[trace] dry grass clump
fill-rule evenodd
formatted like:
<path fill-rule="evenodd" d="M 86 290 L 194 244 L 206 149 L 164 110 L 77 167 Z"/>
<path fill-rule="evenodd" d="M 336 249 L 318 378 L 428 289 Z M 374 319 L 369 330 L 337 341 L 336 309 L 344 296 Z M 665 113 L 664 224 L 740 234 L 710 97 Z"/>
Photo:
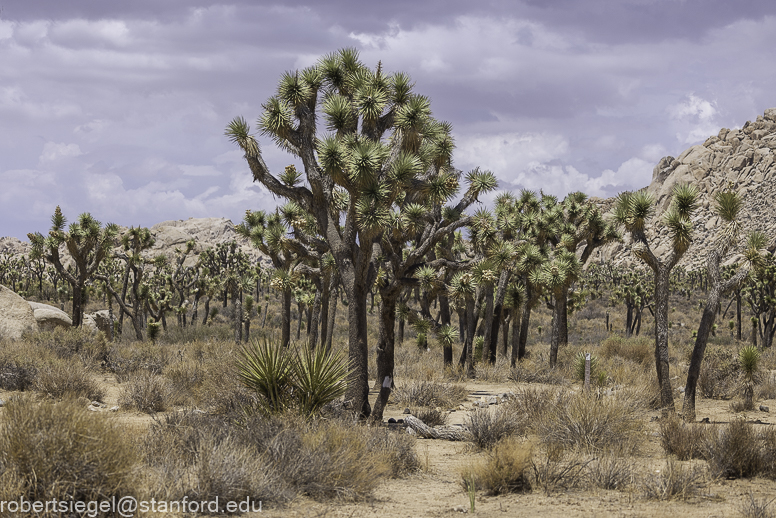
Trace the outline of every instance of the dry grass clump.
<path fill-rule="evenodd" d="M 589 485 L 598 488 L 608 490 L 624 490 L 632 483 L 636 469 L 634 459 L 610 453 L 608 453 L 594 459 L 587 465 L 585 473 L 586 480 Z"/>
<path fill-rule="evenodd" d="M 739 386 L 739 366 L 735 349 L 716 346 L 709 346 L 707 350 L 702 364 L 698 381 L 698 391 L 704 398 L 715 399 L 728 399 L 735 394 Z"/>
<path fill-rule="evenodd" d="M 641 365 L 654 364 L 654 340 L 644 336 L 625 338 L 618 335 L 609 335 L 601 344 L 599 352 L 601 357 L 611 359 L 615 357 L 622 358 Z"/>
<path fill-rule="evenodd" d="M 568 378 L 558 369 L 552 369 L 530 360 L 524 360 L 516 365 L 508 374 L 508 379 L 517 383 L 537 383 L 553 385 L 565 385 L 569 384 Z"/>
<path fill-rule="evenodd" d="M 591 453 L 613 449 L 632 452 L 638 448 L 639 440 L 643 432 L 643 425 L 639 415 L 639 407 L 630 399 L 622 395 L 600 397 L 592 393 L 570 395 L 565 401 L 556 403 L 538 415 L 532 427 L 544 444 L 578 448 Z"/>
<path fill-rule="evenodd" d="M 28 396 L 11 399 L 4 410 L 4 418 L 0 427 L 0 471 L 3 481 L 16 485 L 18 491 L 13 496 L 16 500 L 21 496 L 29 500 L 53 500 L 95 501 L 112 497 L 135 494 L 136 482 L 134 471 L 138 458 L 135 448 L 127 439 L 124 431 L 104 416 L 85 411 L 72 401 L 57 403 L 38 401 Z"/>
<path fill-rule="evenodd" d="M 53 330 L 30 335 L 28 339 L 34 346 L 48 349 L 59 358 L 64 359 L 79 358 L 83 365 L 92 368 L 97 367 L 107 359 L 108 347 L 104 333 L 94 333 L 85 327 L 71 328 L 58 327 Z"/>
<path fill-rule="evenodd" d="M 448 419 L 449 413 L 443 411 L 439 408 L 417 407 L 419 408 L 410 408 L 410 413 L 419 419 L 425 424 L 430 427 L 446 425 Z"/>
<path fill-rule="evenodd" d="M 124 384 L 118 401 L 120 406 L 127 409 L 134 409 L 139 411 L 148 413 L 159 412 L 166 410 L 174 400 L 174 392 L 170 383 L 163 377 L 148 373 L 132 374 Z"/>
<path fill-rule="evenodd" d="M 678 416 L 673 416 L 660 422 L 659 433 L 662 447 L 667 454 L 674 456 L 681 461 L 704 458 L 704 446 L 710 427 L 704 425 L 684 423 Z"/>
<path fill-rule="evenodd" d="M 767 440 L 767 436 L 759 436 L 753 426 L 743 420 L 733 420 L 730 424 L 710 432 L 704 446 L 705 450 L 705 457 L 714 476 L 729 478 L 750 477 L 765 473 L 767 467 L 765 445 L 763 439 Z"/>
<path fill-rule="evenodd" d="M 738 512 L 745 518 L 774 518 L 776 514 L 769 508 L 774 501 L 774 499 L 756 499 L 752 493 L 749 493 L 747 497 L 737 507 Z"/>
<path fill-rule="evenodd" d="M 483 490 L 488 495 L 497 495 L 507 493 L 526 492 L 531 490 L 530 472 L 533 447 L 529 444 L 513 438 L 505 438 L 494 445 L 492 449 L 487 451 L 484 458 L 466 467 L 461 473 L 464 491 L 470 491 L 473 484 L 475 490 Z"/>
<path fill-rule="evenodd" d="M 513 412 L 507 407 L 497 407 L 492 410 L 488 408 L 477 408 L 468 415 L 465 423 L 471 437 L 471 441 L 480 449 L 491 449 L 501 440 L 520 433 L 524 431 L 526 426 L 524 421 L 525 416 Z"/>
<path fill-rule="evenodd" d="M 32 385 L 34 389 L 56 399 L 75 399 L 79 397 L 84 397 L 90 400 L 102 401 L 106 392 L 101 388 L 82 364 L 66 362 L 61 360 L 38 368 Z"/>
<path fill-rule="evenodd" d="M 559 490 L 565 490 L 580 485 L 584 480 L 584 471 L 592 460 L 586 459 L 575 453 L 570 453 L 561 445 L 554 444 L 547 447 L 544 455 L 532 459 L 533 483 L 534 487 L 539 488 L 547 495 Z"/>
<path fill-rule="evenodd" d="M 432 381 L 411 381 L 404 386 L 398 387 L 393 394 L 393 399 L 396 404 L 409 406 L 438 407 L 448 408 L 456 406 L 466 400 L 468 393 L 464 385 L 453 383 L 443 383 Z"/>
<path fill-rule="evenodd" d="M 117 381 L 121 383 L 128 379 L 132 374 L 143 371 L 158 375 L 162 373 L 166 365 L 171 362 L 174 353 L 169 346 L 164 347 L 152 342 L 133 342 L 128 344 L 120 343 L 113 344 L 106 355 L 105 368 L 116 375 Z"/>
<path fill-rule="evenodd" d="M 656 471 L 656 473 L 648 475 L 641 479 L 640 485 L 644 498 L 663 501 L 680 499 L 684 501 L 698 495 L 705 486 L 708 478 L 707 470 L 698 464 L 685 465 L 669 457 L 664 468 Z"/>
<path fill-rule="evenodd" d="M 187 411 L 167 416 L 155 422 L 142 442 L 144 455 L 151 472 L 156 474 L 156 494 L 174 499 L 182 495 L 196 495 L 203 498 L 226 494 L 247 496 L 267 502 L 282 503 L 300 493 L 317 498 L 340 497 L 354 499 L 366 498 L 385 477 L 398 475 L 418 469 L 419 463 L 414 451 L 414 439 L 407 435 L 400 435 L 386 429 L 354 426 L 352 422 L 306 420 L 290 415 L 244 417 L 240 420 Z"/>
<path fill-rule="evenodd" d="M 504 357 L 498 357 L 495 364 L 491 364 L 486 361 L 479 363 L 476 367 L 476 379 L 481 382 L 498 383 L 504 383 L 509 379 L 511 372 L 510 365 L 510 360 Z"/>
<path fill-rule="evenodd" d="M 37 370 L 35 366 L 34 354 L 31 354 L 30 348 L 23 342 L 19 341 L 2 341 L 0 344 L 0 389 L 12 391 L 21 391 L 29 389 L 33 384 Z"/>

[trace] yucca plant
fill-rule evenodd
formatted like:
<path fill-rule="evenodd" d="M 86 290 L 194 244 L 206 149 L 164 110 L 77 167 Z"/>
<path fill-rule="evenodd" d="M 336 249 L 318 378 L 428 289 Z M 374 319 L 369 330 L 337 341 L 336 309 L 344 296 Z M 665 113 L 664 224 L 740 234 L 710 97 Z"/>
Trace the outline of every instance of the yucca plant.
<path fill-rule="evenodd" d="M 340 354 L 329 351 L 322 347 L 313 349 L 306 344 L 297 352 L 293 366 L 294 380 L 293 378 L 294 392 L 301 412 L 307 416 L 317 413 L 322 407 L 344 395 L 347 387 L 346 381 L 349 371 L 346 361 Z"/>
<path fill-rule="evenodd" d="M 744 408 L 751 410 L 754 406 L 753 398 L 754 392 L 754 387 L 756 380 L 760 355 L 759 351 L 756 346 L 748 345 L 739 350 L 739 364 L 742 370 L 743 382 L 743 386 Z"/>
<path fill-rule="evenodd" d="M 575 379 L 582 381 L 585 379 L 585 373 L 586 353 L 580 351 L 576 356 L 574 362 L 574 371 Z M 590 372 L 591 382 L 598 374 L 598 361 L 597 356 L 591 355 L 590 366 Z"/>
<path fill-rule="evenodd" d="M 251 341 L 240 350 L 240 357 L 237 362 L 239 379 L 243 385 L 260 396 L 259 404 L 262 411 L 269 413 L 276 413 L 284 410 L 288 406 L 294 386 L 294 357 L 278 342 L 264 338 L 260 341 Z"/>

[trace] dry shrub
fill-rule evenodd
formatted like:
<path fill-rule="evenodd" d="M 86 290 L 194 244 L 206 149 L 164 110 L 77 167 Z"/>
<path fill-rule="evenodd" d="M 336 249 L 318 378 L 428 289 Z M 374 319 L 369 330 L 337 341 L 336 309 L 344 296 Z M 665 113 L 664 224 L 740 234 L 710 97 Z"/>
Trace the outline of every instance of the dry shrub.
<path fill-rule="evenodd" d="M 756 393 L 756 399 L 761 400 L 776 399 L 776 377 L 772 373 L 761 377 L 763 378 L 760 384 L 758 385 Z"/>
<path fill-rule="evenodd" d="M 638 407 L 625 396 L 619 395 L 600 397 L 592 393 L 574 394 L 563 401 L 559 401 L 538 416 L 533 425 L 534 430 L 545 444 L 579 448 L 586 451 L 593 452 L 608 450 L 615 448 L 621 451 L 633 452 L 637 449 L 640 437 L 643 432 L 643 426 L 638 414 Z"/>
<path fill-rule="evenodd" d="M 751 477 L 761 473 L 766 469 L 765 453 L 761 439 L 756 432 L 753 426 L 738 418 L 725 427 L 719 427 L 708 434 L 705 444 L 705 456 L 713 475 L 728 478 Z"/>
<path fill-rule="evenodd" d="M 709 346 L 704 356 L 704 360 L 701 366 L 698 382 L 698 391 L 704 398 L 715 399 L 727 399 L 733 396 L 737 390 L 739 385 L 738 380 L 739 364 L 734 350 L 718 346 Z"/>
<path fill-rule="evenodd" d="M 419 408 L 411 408 L 411 414 L 421 420 L 425 424 L 430 427 L 441 426 L 447 424 L 449 414 L 438 408 L 433 408 L 421 407 Z"/>
<path fill-rule="evenodd" d="M 85 367 L 96 367 L 107 359 L 108 347 L 104 334 L 100 332 L 94 333 L 85 327 L 71 328 L 58 327 L 51 331 L 38 333 L 30 336 L 29 340 L 36 346 L 45 348 L 51 351 L 58 357 L 62 359 L 79 358 Z"/>
<path fill-rule="evenodd" d="M 31 348 L 21 341 L 5 341 L 0 343 L 0 389 L 12 391 L 21 391 L 29 389 L 33 384 L 37 370 L 35 363 L 34 355 L 31 355 Z"/>
<path fill-rule="evenodd" d="M 124 385 L 119 398 L 119 405 L 124 408 L 137 410 L 148 413 L 165 411 L 174 399 L 174 392 L 172 387 L 166 379 L 156 375 L 148 373 L 140 373 L 131 375 Z"/>
<path fill-rule="evenodd" d="M 673 455 L 680 461 L 703 458 L 704 456 L 704 447 L 705 439 L 708 434 L 709 427 L 704 425 L 694 424 L 686 424 L 676 416 L 660 421 L 659 433 L 662 446 L 666 454 Z"/>
<path fill-rule="evenodd" d="M 591 486 L 607 490 L 624 490 L 632 481 L 635 469 L 635 464 L 633 460 L 625 457 L 609 453 L 594 459 L 587 465 L 586 473 L 586 480 Z"/>
<path fill-rule="evenodd" d="M 625 359 L 638 364 L 647 365 L 654 363 L 654 340 L 644 336 L 628 338 L 624 338 L 618 335 L 610 335 L 601 344 L 599 352 L 600 356 L 611 359 L 617 357 Z"/>
<path fill-rule="evenodd" d="M 442 383 L 431 381 L 413 381 L 402 387 L 398 387 L 393 394 L 394 402 L 399 405 L 413 406 L 438 407 L 448 408 L 456 406 L 466 400 L 468 393 L 464 385 L 453 383 Z"/>
<path fill-rule="evenodd" d="M 141 371 L 161 375 L 165 367 L 171 360 L 172 353 L 169 347 L 164 347 L 152 342 L 133 342 L 129 344 L 113 344 L 107 354 L 105 364 L 106 368 L 115 374 L 118 382 L 122 383 L 135 373 Z"/>
<path fill-rule="evenodd" d="M 497 407 L 492 410 L 488 408 L 476 408 L 467 416 L 466 425 L 471 437 L 471 441 L 480 449 L 490 449 L 503 439 L 519 433 L 525 430 L 524 417 L 511 411 L 506 407 Z"/>
<path fill-rule="evenodd" d="M 749 493 L 747 497 L 737 507 L 738 512 L 745 518 L 774 518 L 776 515 L 769 507 L 773 503 L 774 499 L 756 499 L 752 493 Z"/>
<path fill-rule="evenodd" d="M 268 502 L 285 502 L 298 493 L 318 498 L 341 497 L 356 499 L 366 497 L 385 478 L 416 470 L 420 464 L 414 451 L 414 439 L 406 434 L 399 435 L 387 429 L 363 427 L 336 421 L 307 421 L 292 415 L 244 417 L 239 420 L 189 411 L 169 415 L 155 421 L 143 441 L 144 460 L 157 478 L 156 495 L 176 499 L 183 495 L 210 496 L 241 493 Z"/>
<path fill-rule="evenodd" d="M 538 383 L 552 385 L 566 385 L 570 382 L 560 369 L 550 369 L 530 360 L 524 360 L 516 365 L 509 373 L 508 379 L 517 383 Z"/>
<path fill-rule="evenodd" d="M 189 490 L 192 497 L 204 500 L 212 500 L 217 497 L 225 501 L 242 501 L 247 498 L 257 501 L 286 501 L 290 496 L 290 491 L 276 470 L 267 469 L 267 460 L 254 449 L 231 436 L 228 436 L 221 441 L 207 436 L 200 445 L 196 468 L 196 484 Z"/>
<path fill-rule="evenodd" d="M 677 499 L 686 500 L 697 495 L 705 485 L 707 478 L 707 472 L 703 467 L 696 464 L 687 466 L 669 457 L 664 468 L 644 477 L 640 482 L 642 492 L 645 498 L 664 501 Z"/>
<path fill-rule="evenodd" d="M 509 364 L 510 360 L 504 357 L 498 357 L 495 364 L 490 364 L 489 362 L 485 361 L 477 365 L 476 372 L 476 379 L 481 382 L 500 383 L 506 382 L 509 378 L 511 372 Z"/>
<path fill-rule="evenodd" d="M 3 480 L 22 488 L 12 496 L 35 500 L 59 500 L 92 501 L 133 494 L 136 487 L 133 474 L 137 459 L 136 450 L 126 437 L 126 432 L 105 416 L 86 411 L 71 401 L 59 403 L 44 401 L 39 402 L 29 397 L 12 398 L 4 410 L 5 415 L 0 428 L 0 449 L 3 453 L 0 464 Z"/>
<path fill-rule="evenodd" d="M 68 364 L 61 361 L 40 367 L 37 372 L 33 384 L 34 389 L 56 399 L 75 399 L 81 396 L 91 400 L 102 401 L 105 395 L 104 391 L 81 364 L 75 363 Z"/>
<path fill-rule="evenodd" d="M 563 446 L 555 444 L 548 447 L 544 455 L 538 458 L 532 458 L 531 463 L 533 474 L 532 482 L 535 487 L 540 488 L 547 496 L 558 490 L 565 490 L 576 486 L 583 481 L 583 473 L 591 460 L 583 458 L 576 454 L 569 454 Z"/>
<path fill-rule="evenodd" d="M 476 490 L 483 490 L 489 495 L 495 495 L 530 491 L 531 486 L 529 470 L 531 466 L 532 448 L 530 444 L 511 438 L 506 438 L 494 445 L 492 449 L 487 452 L 484 458 L 465 468 L 461 473 L 463 489 L 469 491 L 469 483 L 473 482 Z"/>

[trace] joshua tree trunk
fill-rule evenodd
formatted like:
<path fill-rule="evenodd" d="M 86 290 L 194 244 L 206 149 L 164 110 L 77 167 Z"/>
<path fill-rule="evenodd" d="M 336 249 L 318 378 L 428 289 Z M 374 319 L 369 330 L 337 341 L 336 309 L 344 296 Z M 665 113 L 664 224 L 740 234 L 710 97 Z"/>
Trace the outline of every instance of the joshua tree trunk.
<path fill-rule="evenodd" d="M 282 295 L 281 325 L 281 343 L 283 347 L 287 347 L 290 342 L 290 318 L 292 294 L 290 290 L 283 290 Z"/>
<path fill-rule="evenodd" d="M 489 340 L 486 341 L 489 353 L 488 359 L 491 364 L 495 364 L 497 354 L 499 330 L 503 317 L 503 305 L 506 292 L 507 284 L 509 280 L 509 272 L 504 268 L 500 274 L 495 299 L 493 303 L 493 307 L 491 319 L 491 325 L 489 333 Z"/>
<path fill-rule="evenodd" d="M 526 282 L 526 301 L 524 305 L 520 325 L 517 347 L 515 348 L 513 343 L 511 366 L 515 367 L 517 361 L 521 360 L 525 357 L 525 353 L 532 305 L 535 299 L 532 287 Z M 517 331 L 517 327 L 513 332 Z"/>
<path fill-rule="evenodd" d="M 554 298 L 551 343 L 549 367 L 554 368 L 557 363 L 557 356 L 560 345 L 567 345 L 567 305 L 566 288 L 563 288 L 562 291 L 556 290 Z"/>
<path fill-rule="evenodd" d="M 655 355 L 657 376 L 661 394 L 661 406 L 664 415 L 675 411 L 675 407 L 670 380 L 669 369 L 668 330 L 668 306 L 670 269 L 662 265 L 655 270 Z"/>

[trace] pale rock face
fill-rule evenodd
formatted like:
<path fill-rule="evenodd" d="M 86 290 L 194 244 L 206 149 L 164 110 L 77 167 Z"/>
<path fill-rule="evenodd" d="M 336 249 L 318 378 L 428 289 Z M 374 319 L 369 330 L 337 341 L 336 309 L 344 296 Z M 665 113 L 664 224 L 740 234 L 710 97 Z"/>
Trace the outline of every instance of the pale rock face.
<path fill-rule="evenodd" d="M 38 331 L 38 326 L 32 309 L 25 299 L 21 297 L 7 287 L 0 285 L 0 339 L 19 340 L 24 333 L 33 333 Z"/>
<path fill-rule="evenodd" d="M 679 264 L 690 269 L 705 266 L 708 248 L 724 222 L 714 214 L 714 194 L 731 186 L 741 194 L 744 202 L 739 218 L 743 230 L 742 235 L 752 230 L 760 230 L 773 238 L 776 234 L 776 165 L 774 155 L 776 148 L 776 108 L 770 108 L 754 122 L 747 122 L 740 131 L 722 128 L 716 136 L 711 136 L 701 145 L 692 146 L 680 154 L 678 158 L 666 157 L 660 160 L 654 169 L 652 183 L 645 189 L 654 196 L 657 203 L 657 214 L 652 221 L 658 223 L 648 230 L 651 248 L 664 260 L 670 252 L 669 235 L 665 232 L 658 233 L 661 226 L 659 222 L 660 215 L 670 206 L 670 195 L 674 186 L 681 183 L 688 183 L 697 187 L 699 191 L 700 208 L 694 217 L 693 243 Z M 641 262 L 627 252 L 627 248 L 612 244 L 603 247 L 601 255 L 604 260 L 610 259 L 617 263 L 635 264 Z M 607 210 L 615 204 L 614 198 L 600 202 L 601 207 Z"/>
<path fill-rule="evenodd" d="M 38 327 L 41 331 L 51 331 L 58 327 L 62 327 L 67 328 L 72 327 L 72 321 L 69 315 L 58 308 L 46 304 L 33 302 L 28 302 L 33 311 Z"/>

